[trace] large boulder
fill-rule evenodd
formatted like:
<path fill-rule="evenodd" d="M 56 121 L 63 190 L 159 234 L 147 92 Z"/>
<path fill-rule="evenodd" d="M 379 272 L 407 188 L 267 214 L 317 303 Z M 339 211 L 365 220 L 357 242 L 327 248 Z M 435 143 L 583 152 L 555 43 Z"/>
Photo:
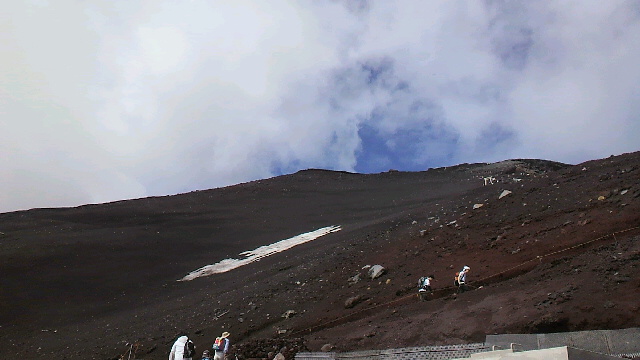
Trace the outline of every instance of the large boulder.
<path fill-rule="evenodd" d="M 357 295 L 349 298 L 346 300 L 344 305 L 346 309 L 352 308 L 356 305 L 365 300 L 365 297 L 361 295 Z"/>
<path fill-rule="evenodd" d="M 502 198 L 511 194 L 512 192 L 508 190 L 505 190 L 500 194 L 498 199 L 502 199 Z"/>
<path fill-rule="evenodd" d="M 383 266 L 379 265 L 373 265 L 369 270 L 368 274 L 371 279 L 375 279 L 379 277 L 384 274 L 386 270 L 385 269 Z"/>

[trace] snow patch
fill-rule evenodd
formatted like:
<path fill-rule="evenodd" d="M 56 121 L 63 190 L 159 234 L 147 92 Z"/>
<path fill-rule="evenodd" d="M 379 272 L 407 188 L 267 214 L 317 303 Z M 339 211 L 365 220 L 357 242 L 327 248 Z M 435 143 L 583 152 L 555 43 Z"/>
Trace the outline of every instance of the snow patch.
<path fill-rule="evenodd" d="M 178 281 L 189 281 L 199 277 L 209 276 L 214 274 L 226 272 L 259 260 L 263 258 L 289 249 L 293 247 L 316 239 L 322 236 L 342 230 L 340 226 L 329 226 L 310 232 L 301 234 L 291 238 L 279 241 L 270 245 L 262 246 L 252 251 L 246 251 L 239 254 L 246 257 L 243 259 L 224 259 L 217 263 L 200 268 L 190 273 Z"/>

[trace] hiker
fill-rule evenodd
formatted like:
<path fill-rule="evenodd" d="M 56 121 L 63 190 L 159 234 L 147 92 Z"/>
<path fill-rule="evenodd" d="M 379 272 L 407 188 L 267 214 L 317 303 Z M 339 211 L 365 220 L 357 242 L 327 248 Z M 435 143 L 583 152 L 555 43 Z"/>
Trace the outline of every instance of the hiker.
<path fill-rule="evenodd" d="M 215 350 L 215 354 L 213 358 L 215 360 L 224 360 L 228 351 L 229 347 L 230 340 L 228 338 L 230 335 L 230 333 L 225 331 L 221 335 L 220 337 L 217 337 L 214 343 L 213 348 Z"/>
<path fill-rule="evenodd" d="M 458 293 L 462 293 L 468 290 L 468 288 L 466 284 L 466 280 L 467 274 L 470 270 L 470 267 L 465 265 L 462 270 L 459 274 L 457 278 L 458 286 Z"/>
<path fill-rule="evenodd" d="M 201 360 L 211 360 L 214 358 L 211 355 L 210 351 L 207 349 L 206 351 L 205 349 L 202 355 Z"/>
<path fill-rule="evenodd" d="M 431 281 L 435 279 L 434 275 L 429 275 L 426 277 L 422 277 L 419 279 L 419 283 L 418 287 L 419 287 L 418 293 L 420 300 L 424 301 L 427 300 L 427 295 L 432 295 L 433 293 L 431 286 Z"/>
<path fill-rule="evenodd" d="M 191 340 L 185 335 L 181 335 L 176 341 L 173 345 L 169 355 L 169 360 L 191 360 L 195 354 L 195 346 Z"/>

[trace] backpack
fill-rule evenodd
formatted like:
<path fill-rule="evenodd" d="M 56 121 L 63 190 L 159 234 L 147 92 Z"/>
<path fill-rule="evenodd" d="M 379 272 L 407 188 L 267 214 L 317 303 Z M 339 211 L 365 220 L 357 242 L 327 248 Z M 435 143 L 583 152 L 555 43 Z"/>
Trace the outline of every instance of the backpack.
<path fill-rule="evenodd" d="M 194 343 L 190 340 L 187 340 L 185 343 L 183 351 L 183 358 L 191 358 L 195 356 L 195 347 Z"/>
<path fill-rule="evenodd" d="M 225 339 L 221 337 L 217 337 L 213 345 L 213 349 L 217 351 L 224 351 L 225 343 Z"/>
<path fill-rule="evenodd" d="M 422 288 L 425 285 L 426 277 L 421 277 L 418 281 L 418 288 Z"/>
<path fill-rule="evenodd" d="M 455 273 L 454 282 L 454 286 L 459 286 L 459 274 L 461 273 L 457 272 Z"/>

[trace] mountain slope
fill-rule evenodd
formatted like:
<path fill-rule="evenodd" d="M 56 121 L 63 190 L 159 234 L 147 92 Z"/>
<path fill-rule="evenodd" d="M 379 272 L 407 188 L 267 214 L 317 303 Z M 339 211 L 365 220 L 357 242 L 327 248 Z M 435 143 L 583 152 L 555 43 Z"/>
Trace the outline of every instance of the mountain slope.
<path fill-rule="evenodd" d="M 0 338 L 6 345 L 0 355 L 36 358 L 58 354 L 68 357 L 114 358 L 136 343 L 139 358 L 164 359 L 178 332 L 189 332 L 201 353 L 223 329 L 230 331 L 239 357 L 264 356 L 266 340 L 295 343 L 316 351 L 327 342 L 342 350 L 481 341 L 487 333 L 557 331 L 640 326 L 636 296 L 639 288 L 640 236 L 640 153 L 632 153 L 572 166 L 540 160 L 510 160 L 492 164 L 468 164 L 419 172 L 390 172 L 366 175 L 310 169 L 293 174 L 217 189 L 178 195 L 60 209 L 42 209 L 0 214 L 0 270 L 2 274 Z M 298 235 L 334 224 L 341 230 L 228 272 L 181 282 L 177 281 L 195 269 Z M 436 275 L 434 299 L 419 303 L 414 295 L 416 278 L 431 273 Z M 473 291 L 453 296 L 452 274 L 464 265 L 470 265 Z M 379 264 L 388 271 L 376 280 L 367 279 L 364 266 Z M 498 182 L 484 187 L 483 177 L 494 176 Z M 344 307 L 348 298 L 358 299 L 353 307 Z M 347 281 L 359 273 L 362 281 Z M 280 316 L 293 309 L 294 316 Z M 505 189 L 512 192 L 499 199 Z"/>

